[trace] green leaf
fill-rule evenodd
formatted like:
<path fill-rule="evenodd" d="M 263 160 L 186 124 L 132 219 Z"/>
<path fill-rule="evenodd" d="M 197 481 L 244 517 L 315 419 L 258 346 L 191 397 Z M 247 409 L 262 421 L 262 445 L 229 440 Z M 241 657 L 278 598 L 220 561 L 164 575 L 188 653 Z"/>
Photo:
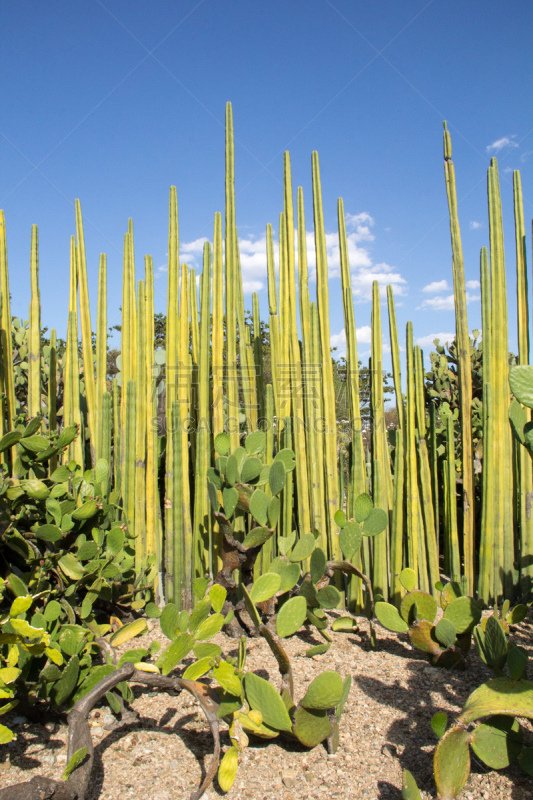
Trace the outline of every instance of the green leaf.
<path fill-rule="evenodd" d="M 321 673 L 314 679 L 308 688 L 304 697 L 301 701 L 301 705 L 307 709 L 324 710 L 335 708 L 342 698 L 343 692 L 343 682 L 341 677 L 337 672 L 328 670 Z"/>
<path fill-rule="evenodd" d="M 287 601 L 280 609 L 276 618 L 276 632 L 280 638 L 285 638 L 294 634 L 301 628 L 306 618 L 307 612 L 307 604 L 304 596 L 295 596 Z"/>
<path fill-rule="evenodd" d="M 5 450 L 16 445 L 20 440 L 23 434 L 19 431 L 11 431 L 6 434 L 0 439 L 0 452 L 4 452 Z"/>
<path fill-rule="evenodd" d="M 256 455 L 261 453 L 266 447 L 266 435 L 263 431 L 257 430 L 247 435 L 245 441 L 245 449 L 249 455 Z"/>
<path fill-rule="evenodd" d="M 232 487 L 237 481 L 238 483 L 240 477 L 238 467 L 238 463 L 236 458 L 233 453 L 228 459 L 226 466 L 226 471 L 225 475 L 226 481 Z"/>
<path fill-rule="evenodd" d="M 217 656 L 221 655 L 221 650 L 220 646 L 212 643 L 196 643 L 193 648 L 194 655 L 199 659 L 207 658 L 208 657 L 211 659 Z"/>
<path fill-rule="evenodd" d="M 402 796 L 403 800 L 421 800 L 421 795 L 415 779 L 409 770 L 404 769 L 402 775 Z"/>
<path fill-rule="evenodd" d="M 522 445 L 525 445 L 524 428 L 527 422 L 526 414 L 521 404 L 513 397 L 509 410 L 509 418 L 514 435 Z"/>
<path fill-rule="evenodd" d="M 85 746 L 77 750 L 76 750 L 70 759 L 63 773 L 62 778 L 63 781 L 67 781 L 70 776 L 75 770 L 78 767 L 82 764 L 85 759 L 87 755 L 87 748 Z"/>
<path fill-rule="evenodd" d="M 217 613 L 221 612 L 225 601 L 227 596 L 227 591 L 224 587 L 219 584 L 215 584 L 209 589 L 209 594 L 213 610 Z"/>
<path fill-rule="evenodd" d="M 296 531 L 292 531 L 288 536 L 284 537 L 279 537 L 278 542 L 278 549 L 281 555 L 287 555 L 287 554 L 293 546 L 296 539 Z"/>
<path fill-rule="evenodd" d="M 5 726 L 0 724 L 0 744 L 6 744 L 12 741 L 15 735 L 10 729 Z"/>
<path fill-rule="evenodd" d="M 274 496 L 270 499 L 267 511 L 268 519 L 270 528 L 275 528 L 276 525 L 279 519 L 280 511 L 280 501 L 278 497 Z"/>
<path fill-rule="evenodd" d="M 20 445 L 26 450 L 32 453 L 40 453 L 45 451 L 49 447 L 49 442 L 47 438 L 43 436 L 37 435 L 33 435 L 26 438 L 23 437 L 20 441 Z"/>
<path fill-rule="evenodd" d="M 399 576 L 399 580 L 402 586 L 409 592 L 413 591 L 416 585 L 416 574 L 414 570 L 410 568 L 406 567 L 402 571 Z"/>
<path fill-rule="evenodd" d="M 42 422 L 42 417 L 38 416 L 32 418 L 26 426 L 22 434 L 22 437 L 25 438 L 33 436 L 40 429 Z"/>
<path fill-rule="evenodd" d="M 197 600 L 202 600 L 204 597 L 207 589 L 208 581 L 207 577 L 200 577 L 192 580 L 192 585 L 193 593 Z"/>
<path fill-rule="evenodd" d="M 469 731 L 460 727 L 451 727 L 438 743 L 434 758 L 434 774 L 439 798 L 454 798 L 461 792 L 467 781 L 470 773 L 470 764 L 469 743 L 471 735 Z"/>
<path fill-rule="evenodd" d="M 106 541 L 106 547 L 111 555 L 116 556 L 123 548 L 125 540 L 125 534 L 121 527 L 115 527 L 107 534 Z"/>
<path fill-rule="evenodd" d="M 274 459 L 274 464 L 278 461 L 282 462 L 285 468 L 286 472 L 294 470 L 296 465 L 294 452 L 288 448 L 284 448 L 277 453 Z"/>
<path fill-rule="evenodd" d="M 162 609 L 160 617 L 160 627 L 165 636 L 170 639 L 174 639 L 177 631 L 180 618 L 180 612 L 176 605 L 172 603 L 169 603 Z"/>
<path fill-rule="evenodd" d="M 335 514 L 334 516 L 334 520 L 337 525 L 341 528 L 342 528 L 346 525 L 347 519 L 345 514 L 343 510 L 338 510 Z"/>
<path fill-rule="evenodd" d="M 279 590 L 281 583 L 281 578 L 280 574 L 267 572 L 259 577 L 253 584 L 250 593 L 250 598 L 254 604 L 266 601 L 275 595 Z"/>
<path fill-rule="evenodd" d="M 389 523 L 389 514 L 383 509 L 377 508 L 373 508 L 369 515 L 365 520 L 363 526 L 363 536 L 375 536 L 380 534 L 385 531 Z"/>
<path fill-rule="evenodd" d="M 327 585 L 317 591 L 317 598 L 322 608 L 329 609 L 333 609 L 339 607 L 341 600 L 341 595 L 334 585 Z"/>
<path fill-rule="evenodd" d="M 189 633 L 182 633 L 161 653 L 156 662 L 156 666 L 160 668 L 163 675 L 168 675 L 188 654 L 191 650 L 195 642 L 194 638 Z"/>
<path fill-rule="evenodd" d="M 324 552 L 320 547 L 316 547 L 311 554 L 310 563 L 311 582 L 316 583 L 321 579 L 325 572 L 327 564 L 326 556 Z"/>
<path fill-rule="evenodd" d="M 367 493 L 363 493 L 356 498 L 354 512 L 356 521 L 360 523 L 365 521 L 373 509 L 373 501 Z"/>
<path fill-rule="evenodd" d="M 456 635 L 457 635 L 455 627 L 449 620 L 442 618 L 437 624 L 435 628 L 435 635 L 440 644 L 445 648 L 448 648 L 453 646 L 456 640 Z"/>
<path fill-rule="evenodd" d="M 210 616 L 202 622 L 195 633 L 195 639 L 200 641 L 209 639 L 219 633 L 223 626 L 224 622 L 224 617 L 219 612 Z"/>
<path fill-rule="evenodd" d="M 80 664 L 78 656 L 74 655 L 70 659 L 66 667 L 62 673 L 61 679 L 53 685 L 51 692 L 51 698 L 57 708 L 69 699 L 76 687 L 80 670 Z"/>
<path fill-rule="evenodd" d="M 278 592 L 280 593 L 284 593 L 291 590 L 296 584 L 300 576 L 300 567 L 298 563 L 290 563 L 286 557 L 277 557 L 269 566 L 269 572 L 275 572 L 281 576 L 281 583 Z"/>
<path fill-rule="evenodd" d="M 302 707 L 298 707 L 295 714 L 293 732 L 300 742 L 308 747 L 314 747 L 331 735 L 332 731 L 332 727 L 327 715 L 327 711 L 309 709 Z"/>
<path fill-rule="evenodd" d="M 224 513 L 225 517 L 229 520 L 233 515 L 238 504 L 239 496 L 238 491 L 233 487 L 225 487 L 222 492 Z"/>
<path fill-rule="evenodd" d="M 112 664 L 108 664 L 94 667 L 79 687 L 71 698 L 69 705 L 72 707 L 77 701 L 83 697 L 90 691 L 104 678 L 112 674 L 117 668 Z"/>
<path fill-rule="evenodd" d="M 492 716 L 476 728 L 472 734 L 470 744 L 475 754 L 491 769 L 502 769 L 508 767 L 520 754 L 522 747 L 523 731 L 517 720 L 506 716 Z"/>
<path fill-rule="evenodd" d="M 62 609 L 60 603 L 54 600 L 50 600 L 46 606 L 43 613 L 44 617 L 47 622 L 52 622 L 59 618 L 61 614 Z"/>
<path fill-rule="evenodd" d="M 200 659 L 197 661 L 189 665 L 183 674 L 181 678 L 195 681 L 202 677 L 210 671 L 213 661 L 212 657 L 208 656 Z"/>
<path fill-rule="evenodd" d="M 230 438 L 228 434 L 224 432 L 218 434 L 215 438 L 214 443 L 215 449 L 220 456 L 226 456 L 229 451 L 230 447 Z"/>
<path fill-rule="evenodd" d="M 375 613 L 380 624 L 388 630 L 399 633 L 407 633 L 409 629 L 408 624 L 403 620 L 395 606 L 385 602 L 377 602 L 375 605 Z"/>
<path fill-rule="evenodd" d="M 146 605 L 145 610 L 146 616 L 151 619 L 161 618 L 161 611 L 155 603 L 151 602 Z"/>
<path fill-rule="evenodd" d="M 261 460 L 256 457 L 249 457 L 243 462 L 241 473 L 241 482 L 247 484 L 259 477 L 263 466 Z"/>
<path fill-rule="evenodd" d="M 90 518 L 95 515 L 98 511 L 96 500 L 93 499 L 86 502 L 81 506 L 76 509 L 71 515 L 73 519 L 80 520 L 86 520 Z"/>
<path fill-rule="evenodd" d="M 441 739 L 444 735 L 446 731 L 447 725 L 447 716 L 445 712 L 438 712 L 431 718 L 431 727 L 437 738 Z"/>
<path fill-rule="evenodd" d="M 351 560 L 353 557 L 359 550 L 361 546 L 363 534 L 360 525 L 355 521 L 353 520 L 346 523 L 346 524 L 341 530 L 339 537 L 339 543 L 342 551 L 346 559 Z"/>
<path fill-rule="evenodd" d="M 242 696 L 242 686 L 240 680 L 236 674 L 235 667 L 225 661 L 221 661 L 213 670 L 213 676 L 220 686 L 230 694 L 236 696 Z"/>
<path fill-rule="evenodd" d="M 289 560 L 292 562 L 299 562 L 304 560 L 309 557 L 315 548 L 316 544 L 316 539 L 312 533 L 302 535 L 295 545 L 289 556 Z"/>
<path fill-rule="evenodd" d="M 189 617 L 189 630 L 192 635 L 198 630 L 201 625 L 207 618 L 211 609 L 211 601 L 209 597 L 206 597 L 199 601 L 195 606 Z"/>
<path fill-rule="evenodd" d="M 522 404 L 529 408 L 533 408 L 533 366 L 527 365 L 522 365 L 518 366 L 512 366 L 509 371 L 509 383 L 513 394 Z"/>
<path fill-rule="evenodd" d="M 270 499 L 261 489 L 256 489 L 251 496 L 249 506 L 250 512 L 259 525 L 264 527 L 268 527 L 268 510 Z"/>
<path fill-rule="evenodd" d="M 15 617 L 26 612 L 30 608 L 32 604 L 33 600 L 32 596 L 17 596 L 11 606 L 9 613 L 11 617 Z"/>
<path fill-rule="evenodd" d="M 242 543 L 243 543 L 244 547 L 249 548 L 258 547 L 272 537 L 273 531 L 266 527 L 255 527 L 245 537 Z"/>
<path fill-rule="evenodd" d="M 269 483 L 273 496 L 279 495 L 285 486 L 286 480 L 286 471 L 282 461 L 278 460 L 273 462 L 270 468 L 269 475 Z"/>
<path fill-rule="evenodd" d="M 244 678 L 244 682 L 247 700 L 251 708 L 261 712 L 265 724 L 277 730 L 291 731 L 292 727 L 292 723 L 286 708 L 280 696 L 272 684 L 251 672 L 247 672 Z"/>
<path fill-rule="evenodd" d="M 63 534 L 56 526 L 50 524 L 46 524 L 41 526 L 35 531 L 35 535 L 37 538 L 47 542 L 54 542 L 58 541 L 62 538 Z"/>
<path fill-rule="evenodd" d="M 64 574 L 73 580 L 78 580 L 82 578 L 85 573 L 85 571 L 83 567 L 72 553 L 68 553 L 58 560 L 58 564 Z"/>

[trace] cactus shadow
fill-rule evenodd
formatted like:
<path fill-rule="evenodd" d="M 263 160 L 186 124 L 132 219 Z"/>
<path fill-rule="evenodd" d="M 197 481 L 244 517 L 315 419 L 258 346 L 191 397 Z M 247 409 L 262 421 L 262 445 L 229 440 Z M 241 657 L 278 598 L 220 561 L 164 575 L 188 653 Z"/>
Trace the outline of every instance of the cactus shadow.
<path fill-rule="evenodd" d="M 378 781 L 377 787 L 379 792 L 378 800 L 402 800 L 402 790 L 397 787 L 393 784 L 387 781 Z"/>

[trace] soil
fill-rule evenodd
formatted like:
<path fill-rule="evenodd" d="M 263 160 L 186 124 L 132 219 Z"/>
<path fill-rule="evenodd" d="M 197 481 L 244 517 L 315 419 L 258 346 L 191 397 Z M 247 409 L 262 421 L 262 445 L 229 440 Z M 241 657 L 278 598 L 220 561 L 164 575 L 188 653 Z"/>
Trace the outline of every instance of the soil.
<path fill-rule="evenodd" d="M 343 677 L 352 674 L 352 687 L 341 722 L 340 749 L 330 756 L 322 745 L 311 750 L 278 739 L 268 742 L 251 738 L 250 745 L 242 755 L 236 780 L 226 800 L 310 800 L 321 798 L 355 798 L 362 800 L 401 800 L 402 768 L 408 768 L 416 778 L 424 800 L 435 797 L 431 758 L 437 741 L 429 723 L 436 711 L 445 711 L 452 719 L 460 710 L 471 691 L 493 676 L 472 648 L 465 673 L 432 668 L 420 652 L 411 648 L 407 638 L 378 629 L 378 650 L 371 651 L 365 620 L 357 634 L 333 634 L 334 642 L 326 655 L 305 658 L 307 648 L 320 640 L 303 632 L 286 641 L 286 649 L 292 660 L 296 698 L 300 698 L 314 676 L 325 669 L 336 669 Z M 213 742 L 203 714 L 188 692 L 174 695 L 145 691 L 134 685 L 136 719 L 118 720 L 104 704 L 90 713 L 96 763 L 88 800 L 186 800 L 199 785 L 211 758 Z M 16 716 L 16 711 L 1 720 L 17 731 L 16 741 L 0 748 L 0 788 L 27 780 L 38 774 L 60 779 L 66 764 L 66 726 L 45 719 L 38 723 Z M 516 764 L 502 771 L 491 771 L 472 754 L 472 772 L 460 800 L 533 800 L 533 780 Z M 264 639 L 252 639 L 249 648 L 246 668 L 279 682 L 278 667 Z M 151 631 L 120 649 L 149 645 L 155 639 L 168 644 L 157 622 L 150 621 Z M 527 620 L 513 632 L 513 639 L 533 653 L 533 625 Z M 236 641 L 220 634 L 214 639 L 227 655 L 236 655 Z M 215 800 L 224 796 L 215 781 L 201 800 Z M 525 744 L 533 746 L 533 725 L 524 721 Z M 227 730 L 221 735 L 224 749 L 230 745 Z M 531 658 L 528 677 L 533 680 L 533 662 Z"/>

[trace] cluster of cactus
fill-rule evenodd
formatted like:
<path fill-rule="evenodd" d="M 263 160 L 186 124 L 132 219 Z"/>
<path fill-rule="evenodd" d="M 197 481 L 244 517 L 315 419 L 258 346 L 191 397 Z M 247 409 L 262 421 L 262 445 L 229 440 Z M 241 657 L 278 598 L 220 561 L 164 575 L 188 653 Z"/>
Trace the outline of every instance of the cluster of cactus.
<path fill-rule="evenodd" d="M 284 606 L 286 614 L 276 619 L 276 633 L 262 622 L 257 606 L 271 599 L 279 586 L 278 573 L 265 573 L 248 588 L 241 586 L 246 608 L 257 633 L 266 639 L 278 663 L 282 680 L 280 692 L 272 683 L 251 672 L 245 672 L 247 636 L 240 636 L 237 658 L 224 657 L 220 645 L 209 641 L 231 621 L 233 609 L 223 616 L 222 611 L 226 604 L 227 589 L 218 583 L 210 583 L 207 578 L 196 579 L 193 586 L 196 603 L 191 611 L 181 610 L 173 603 L 167 604 L 161 611 L 152 603 L 147 608 L 147 615 L 159 618 L 161 629 L 170 642 L 157 657 L 154 668 L 166 677 L 192 654 L 195 658 L 181 673 L 181 680 L 198 682 L 201 678 L 210 680 L 210 684 L 196 683 L 208 695 L 217 718 L 228 723 L 231 745 L 218 766 L 218 781 L 223 791 L 229 791 L 235 779 L 240 752 L 248 745 L 249 735 L 270 740 L 280 735 L 295 739 L 307 747 L 313 747 L 326 739 L 331 753 L 337 749 L 339 737 L 339 721 L 351 686 L 351 676 L 343 680 L 335 671 L 324 671 L 313 680 L 300 702 L 295 703 L 291 663 L 280 641 L 300 628 L 305 618 L 305 601 L 303 619 L 296 606 L 302 603 L 303 598 L 295 597 Z"/>
<path fill-rule="evenodd" d="M 508 639 L 509 625 L 517 624 L 525 618 L 528 609 L 520 603 L 511 610 L 507 600 L 499 613 L 496 607 L 493 614 L 484 618 L 473 630 L 478 654 L 497 676 L 478 687 L 469 697 L 455 723 L 448 727 L 447 715 L 440 711 L 432 717 L 431 726 L 439 741 L 434 756 L 434 774 L 438 796 L 443 800 L 452 800 L 463 790 L 470 773 L 470 749 L 489 769 L 504 769 L 516 760 L 528 775 L 533 775 L 533 747 L 523 744 L 524 732 L 518 720 L 522 718 L 533 719 L 533 682 L 527 680 L 528 652 Z M 420 796 L 415 780 L 408 771 L 404 771 L 404 800 L 419 800 Z"/>
<path fill-rule="evenodd" d="M 436 622 L 438 608 L 437 601 L 428 593 L 415 589 L 416 577 L 411 569 L 405 568 L 400 575 L 400 582 L 405 591 L 399 610 L 391 604 L 379 601 L 375 605 L 375 614 L 381 625 L 390 631 L 408 634 L 412 645 L 427 654 L 433 666 L 451 669 L 465 669 L 464 655 L 470 650 L 473 628 L 481 619 L 482 606 L 477 600 L 463 594 L 462 586 L 455 582 L 439 583 L 435 587 L 440 593 L 440 605 L 443 611 L 442 617 Z"/>

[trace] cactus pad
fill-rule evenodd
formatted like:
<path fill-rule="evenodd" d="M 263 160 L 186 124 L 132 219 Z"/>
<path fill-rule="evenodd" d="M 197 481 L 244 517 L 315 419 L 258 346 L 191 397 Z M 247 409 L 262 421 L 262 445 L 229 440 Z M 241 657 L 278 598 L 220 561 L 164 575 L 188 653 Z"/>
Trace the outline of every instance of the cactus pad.
<path fill-rule="evenodd" d="M 486 716 L 501 714 L 510 716 L 525 717 L 533 720 L 533 689 L 530 682 L 516 682 L 507 678 L 499 678 L 488 681 L 477 688 L 469 697 L 457 721 L 465 725 Z"/>
<path fill-rule="evenodd" d="M 278 495 L 284 488 L 286 481 L 286 471 L 282 461 L 274 461 L 271 465 L 268 478 L 271 491 L 274 496 Z"/>
<path fill-rule="evenodd" d="M 332 630 L 336 632 L 354 632 L 358 630 L 358 625 L 356 621 L 353 617 L 338 617 L 333 621 L 332 626 Z"/>
<path fill-rule="evenodd" d="M 324 574 L 327 564 L 326 556 L 322 548 L 316 547 L 311 554 L 310 565 L 311 581 L 316 584 Z"/>
<path fill-rule="evenodd" d="M 343 692 L 343 682 L 341 677 L 337 672 L 331 671 L 326 671 L 321 673 L 313 680 L 300 704 L 307 709 L 324 710 L 336 707 L 342 698 Z"/>
<path fill-rule="evenodd" d="M 399 576 L 399 580 L 401 584 L 407 592 L 411 592 L 415 588 L 416 582 L 416 574 L 413 569 L 407 567 L 402 570 Z"/>
<path fill-rule="evenodd" d="M 500 769 L 505 768 L 518 758 L 522 748 L 523 732 L 519 722 L 511 717 L 497 715 L 489 718 L 474 730 L 470 744 L 476 755 L 488 766 L 492 769 Z"/>
<path fill-rule="evenodd" d="M 280 511 L 280 501 L 278 497 L 274 496 L 270 500 L 267 511 L 268 520 L 271 528 L 275 527 L 279 519 Z"/>
<path fill-rule="evenodd" d="M 460 793 L 469 777 L 470 769 L 470 761 L 469 744 L 471 733 L 461 727 L 457 726 L 449 729 L 442 739 L 440 740 L 434 755 L 434 774 L 439 798 L 454 798 Z"/>
<path fill-rule="evenodd" d="M 335 513 L 334 518 L 334 520 L 337 525 L 341 528 L 343 528 L 346 524 L 347 520 L 344 511 L 340 510 L 339 510 Z"/>
<path fill-rule="evenodd" d="M 283 593 L 288 591 L 295 586 L 300 576 L 300 566 L 296 563 L 291 563 L 284 557 L 278 557 L 269 565 L 269 572 L 274 572 L 280 575 L 281 579 L 281 583 L 278 592 Z"/>
<path fill-rule="evenodd" d="M 409 635 L 412 643 L 415 647 L 423 652 L 429 653 L 434 656 L 440 655 L 442 649 L 434 639 L 432 635 L 434 629 L 432 623 L 424 619 L 420 620 L 415 620 L 409 629 Z"/>
<path fill-rule="evenodd" d="M 364 493 L 356 497 L 354 510 L 355 518 L 356 522 L 362 522 L 367 519 L 367 518 L 373 509 L 373 504 L 372 500 L 368 494 Z"/>
<path fill-rule="evenodd" d="M 281 584 L 281 576 L 276 573 L 267 572 L 260 576 L 254 583 L 250 591 L 250 597 L 253 603 L 258 603 L 266 601 L 275 595 L 279 589 Z"/>
<path fill-rule="evenodd" d="M 339 536 L 339 544 L 346 559 L 351 560 L 355 554 L 359 551 L 361 544 L 363 535 L 360 525 L 355 521 L 351 519 L 342 529 Z"/>
<path fill-rule="evenodd" d="M 243 463 L 241 473 L 241 483 L 249 483 L 255 480 L 260 476 L 263 464 L 259 458 L 255 457 L 247 457 Z"/>
<path fill-rule="evenodd" d="M 435 734 L 439 739 L 443 737 L 446 731 L 448 721 L 447 716 L 445 712 L 438 712 L 432 717 L 430 725 L 432 729 Z"/>
<path fill-rule="evenodd" d="M 306 658 L 311 658 L 316 655 L 320 655 L 324 654 L 328 651 L 331 646 L 331 643 L 326 643 L 322 644 L 316 645 L 307 650 L 305 654 Z"/>
<path fill-rule="evenodd" d="M 225 487 L 222 492 L 223 501 L 224 513 L 227 519 L 230 519 L 234 513 L 238 502 L 239 497 L 238 492 L 234 487 Z"/>
<path fill-rule="evenodd" d="M 226 456 L 229 451 L 230 447 L 230 436 L 226 433 L 223 432 L 218 434 L 215 438 L 214 443 L 215 449 L 220 456 Z"/>
<path fill-rule="evenodd" d="M 298 631 L 305 621 L 307 613 L 307 605 L 305 597 L 299 595 L 292 598 L 283 605 L 277 615 L 276 620 L 276 631 L 279 637 L 284 638 L 292 635 Z"/>
<path fill-rule="evenodd" d="M 512 366 L 509 371 L 509 382 L 512 392 L 518 401 L 529 408 L 533 408 L 533 366 L 527 365 L 522 365 L 518 366 Z"/>
<path fill-rule="evenodd" d="M 317 608 L 320 604 L 318 598 L 318 593 L 315 585 L 309 580 L 304 580 L 300 587 L 299 593 L 306 598 L 307 604 L 310 608 Z"/>
<path fill-rule="evenodd" d="M 377 508 L 373 508 L 369 515 L 364 521 L 362 530 L 364 536 L 373 537 L 385 531 L 389 523 L 389 514 L 383 509 Z"/>
<path fill-rule="evenodd" d="M 213 610 L 217 613 L 221 612 L 227 595 L 227 591 L 224 587 L 219 584 L 215 583 L 209 590 L 209 595 L 211 603 Z"/>
<path fill-rule="evenodd" d="M 403 800 L 421 800 L 421 795 L 414 777 L 410 771 L 404 768 L 402 775 L 402 796 Z"/>
<path fill-rule="evenodd" d="M 312 533 L 302 535 L 295 545 L 289 556 L 289 560 L 292 562 L 300 562 L 309 557 L 315 548 L 316 544 L 316 539 Z"/>
<path fill-rule="evenodd" d="M 242 544 L 247 548 L 257 547 L 263 544 L 273 535 L 273 531 L 266 527 L 256 527 L 250 531 L 245 537 Z"/>
<path fill-rule="evenodd" d="M 251 672 L 245 675 L 244 680 L 247 701 L 252 709 L 260 711 L 262 715 L 264 723 L 269 727 L 279 730 L 291 731 L 292 725 L 290 718 L 284 703 L 280 696 L 272 684 Z"/>
<path fill-rule="evenodd" d="M 247 435 L 244 443 L 246 451 L 249 455 L 258 455 L 266 448 L 266 435 L 263 431 L 257 430 Z M 216 439 L 215 441 L 215 447 L 216 445 Z"/>
<path fill-rule="evenodd" d="M 448 582 L 443 588 L 441 594 L 440 602 L 443 612 L 449 604 L 454 600 L 462 596 L 462 590 L 460 584 L 455 582 Z"/>
<path fill-rule="evenodd" d="M 378 620 L 383 627 L 393 632 L 400 633 L 407 633 L 409 629 L 407 623 L 403 620 L 395 606 L 385 602 L 377 602 L 375 606 L 375 613 Z"/>
<path fill-rule="evenodd" d="M 456 637 L 456 633 L 455 626 L 449 620 L 442 618 L 435 627 L 435 635 L 440 644 L 445 648 L 451 647 L 455 643 Z"/>
<path fill-rule="evenodd" d="M 481 618 L 481 610 L 480 606 L 473 598 L 467 597 L 459 597 L 448 604 L 444 612 L 444 617 L 453 623 L 458 634 L 471 631 Z"/>
<path fill-rule="evenodd" d="M 327 715 L 327 711 L 308 710 L 300 706 L 296 711 L 293 732 L 300 742 L 311 749 L 330 736 L 332 732 L 332 727 Z"/>
<path fill-rule="evenodd" d="M 268 510 L 270 499 L 261 489 L 256 489 L 250 498 L 249 507 L 250 512 L 260 526 L 268 526 Z"/>
<path fill-rule="evenodd" d="M 416 590 L 405 595 L 401 602 L 400 611 L 401 616 L 409 625 L 413 622 L 415 618 L 427 620 L 433 624 L 437 613 L 437 604 L 434 598 L 429 594 L 420 590 Z M 416 606 L 416 617 L 415 614 L 415 604 Z"/>
<path fill-rule="evenodd" d="M 328 585 L 317 591 L 317 598 L 321 607 L 327 609 L 332 609 L 338 607 L 341 602 L 341 595 L 334 585 Z"/>
<path fill-rule="evenodd" d="M 232 746 L 225 753 L 220 763 L 218 771 L 218 780 L 220 788 L 224 792 L 228 792 L 233 785 L 237 773 L 238 765 L 238 751 L 236 747 Z"/>
<path fill-rule="evenodd" d="M 285 537 L 280 537 L 278 540 L 278 549 L 281 555 L 287 555 L 293 546 L 296 540 L 296 531 L 292 531 L 291 533 Z"/>
<path fill-rule="evenodd" d="M 511 610 L 506 619 L 507 623 L 511 625 L 516 625 L 523 621 L 527 614 L 527 607 L 523 604 L 519 604 Z"/>

